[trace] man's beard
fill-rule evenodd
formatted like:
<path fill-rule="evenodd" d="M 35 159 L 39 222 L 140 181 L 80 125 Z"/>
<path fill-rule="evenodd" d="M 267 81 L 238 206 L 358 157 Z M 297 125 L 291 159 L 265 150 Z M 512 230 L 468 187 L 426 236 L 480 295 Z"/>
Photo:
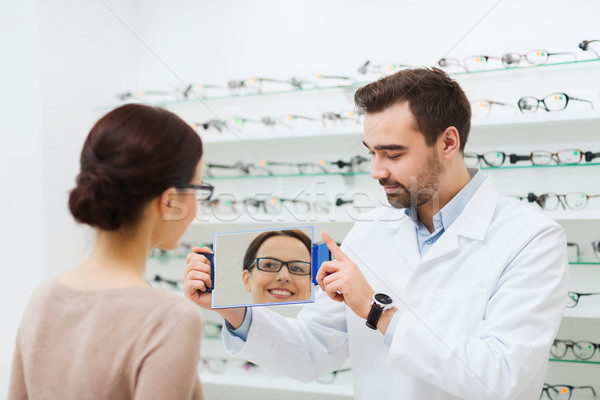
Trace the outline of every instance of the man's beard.
<path fill-rule="evenodd" d="M 442 173 L 444 172 L 441 161 L 437 157 L 433 150 L 427 155 L 427 167 L 418 173 L 417 177 L 411 177 L 410 190 L 404 185 L 399 182 L 387 179 L 382 179 L 378 182 L 383 186 L 399 186 L 398 191 L 386 194 L 391 207 L 398 208 L 407 208 L 416 207 L 438 198 L 438 191 Z"/>

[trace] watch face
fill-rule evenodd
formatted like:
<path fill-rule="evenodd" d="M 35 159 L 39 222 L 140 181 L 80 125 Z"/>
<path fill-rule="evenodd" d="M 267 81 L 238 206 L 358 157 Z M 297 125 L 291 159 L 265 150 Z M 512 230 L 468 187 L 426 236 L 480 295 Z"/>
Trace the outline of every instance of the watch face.
<path fill-rule="evenodd" d="M 392 298 L 385 294 L 381 293 L 377 293 L 374 297 L 376 301 L 380 303 L 380 304 L 387 305 L 392 304 L 393 301 Z"/>

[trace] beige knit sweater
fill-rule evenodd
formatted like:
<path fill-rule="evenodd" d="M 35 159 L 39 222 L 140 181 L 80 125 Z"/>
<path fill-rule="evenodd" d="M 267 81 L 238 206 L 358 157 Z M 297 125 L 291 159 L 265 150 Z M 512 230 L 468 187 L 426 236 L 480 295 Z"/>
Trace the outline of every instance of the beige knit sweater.
<path fill-rule="evenodd" d="M 203 399 L 202 391 L 197 373 L 201 335 L 201 320 L 194 304 L 187 299 L 151 287 L 89 291 L 71 289 L 54 281 L 42 285 L 31 298 L 18 332 L 8 396 L 9 400 L 26 399 L 96 400 L 105 399 Z"/>

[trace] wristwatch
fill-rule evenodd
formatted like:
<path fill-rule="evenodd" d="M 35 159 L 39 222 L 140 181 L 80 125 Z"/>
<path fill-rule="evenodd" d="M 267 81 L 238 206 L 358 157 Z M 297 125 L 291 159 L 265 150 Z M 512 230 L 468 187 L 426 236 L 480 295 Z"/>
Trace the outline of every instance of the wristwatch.
<path fill-rule="evenodd" d="M 378 322 L 382 313 L 383 312 L 390 309 L 393 305 L 393 301 L 391 297 L 385 294 L 381 293 L 377 293 L 372 296 L 371 309 L 368 315 L 366 322 L 366 326 L 376 331 Z"/>

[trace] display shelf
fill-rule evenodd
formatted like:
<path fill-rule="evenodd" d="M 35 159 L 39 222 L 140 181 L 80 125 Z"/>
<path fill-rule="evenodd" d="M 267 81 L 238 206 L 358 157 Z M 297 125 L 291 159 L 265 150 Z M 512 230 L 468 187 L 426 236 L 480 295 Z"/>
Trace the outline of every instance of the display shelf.
<path fill-rule="evenodd" d="M 600 266 L 600 262 L 570 262 L 569 265 L 576 266 Z"/>
<path fill-rule="evenodd" d="M 567 359 L 558 359 L 550 358 L 549 361 L 552 362 L 572 363 L 581 364 L 585 364 L 600 365 L 600 361 L 579 360 Z"/>
<path fill-rule="evenodd" d="M 285 391 L 305 393 L 306 395 L 317 394 L 326 394 L 348 396 L 353 396 L 353 389 L 350 375 L 338 377 L 334 383 L 328 384 L 324 384 L 316 382 L 302 382 L 289 378 L 281 376 L 272 376 L 268 377 L 263 374 L 257 374 L 250 372 L 230 372 L 219 374 L 204 371 L 199 374 L 202 384 L 208 384 L 232 386 L 239 386 L 249 388 L 266 388 Z"/>
<path fill-rule="evenodd" d="M 600 319 L 600 309 L 596 308 L 582 307 L 578 306 L 573 308 L 565 308 L 563 312 L 563 318 L 572 318 L 593 319 Z"/>
<path fill-rule="evenodd" d="M 152 101 L 139 101 L 134 103 L 156 106 L 167 107 L 175 107 L 179 105 L 220 101 L 227 101 L 247 98 L 252 99 L 258 97 L 268 97 L 294 94 L 311 93 L 329 91 L 349 90 L 353 91 L 379 78 L 375 78 L 368 80 L 358 80 L 346 85 L 326 85 L 315 87 L 299 89 L 287 89 L 235 94 L 224 94 L 202 97 L 196 97 L 185 99 L 168 99 Z M 526 65 L 507 68 L 492 68 L 475 71 L 453 72 L 448 74 L 453 77 L 463 77 L 475 75 L 502 73 L 508 73 L 516 71 L 529 71 L 563 66 L 574 67 L 585 65 L 594 65 L 600 62 L 600 59 L 582 60 L 550 63 L 535 65 Z M 111 109 L 129 103 L 127 102 L 119 102 L 114 104 L 97 107 L 96 111 L 106 111 Z"/>
<path fill-rule="evenodd" d="M 267 127 L 263 130 L 251 132 L 235 132 L 231 131 L 220 133 L 200 134 L 204 143 L 226 143 L 238 141 L 284 140 L 289 142 L 289 139 L 303 139 L 330 136 L 351 135 L 359 139 L 362 135 L 362 125 L 352 124 L 326 127 L 316 123 L 314 129 L 288 129 L 284 128 L 278 129 L 277 128 L 271 129 Z"/>
<path fill-rule="evenodd" d="M 528 71 L 561 66 L 590 65 L 600 62 L 600 58 L 595 59 L 576 60 L 557 62 L 534 65 L 523 65 L 514 67 L 506 68 L 492 68 L 473 71 L 455 72 L 448 74 L 453 77 L 462 76 L 477 75 L 490 73 L 494 73 L 498 72 L 503 73 L 510 71 L 528 70 Z"/>
<path fill-rule="evenodd" d="M 224 176 L 206 176 L 203 178 L 209 181 L 226 180 L 254 179 L 277 178 L 305 178 L 309 177 L 340 176 L 342 177 L 347 176 L 351 176 L 370 175 L 370 171 L 358 171 L 354 172 L 332 172 L 310 173 L 295 173 L 283 174 L 261 175 L 246 175 Z"/>
<path fill-rule="evenodd" d="M 515 165 L 496 167 L 480 167 L 481 170 L 487 170 L 485 171 L 496 170 L 500 171 L 503 170 L 526 169 L 533 169 L 556 168 L 564 168 L 579 167 L 596 166 L 600 166 L 600 163 L 581 163 L 577 164 L 562 164 L 540 165 Z"/>
<path fill-rule="evenodd" d="M 559 210 L 557 211 L 544 211 L 544 214 L 557 221 L 566 221 L 571 220 L 575 221 L 584 220 L 596 220 L 600 219 L 600 210 Z"/>

